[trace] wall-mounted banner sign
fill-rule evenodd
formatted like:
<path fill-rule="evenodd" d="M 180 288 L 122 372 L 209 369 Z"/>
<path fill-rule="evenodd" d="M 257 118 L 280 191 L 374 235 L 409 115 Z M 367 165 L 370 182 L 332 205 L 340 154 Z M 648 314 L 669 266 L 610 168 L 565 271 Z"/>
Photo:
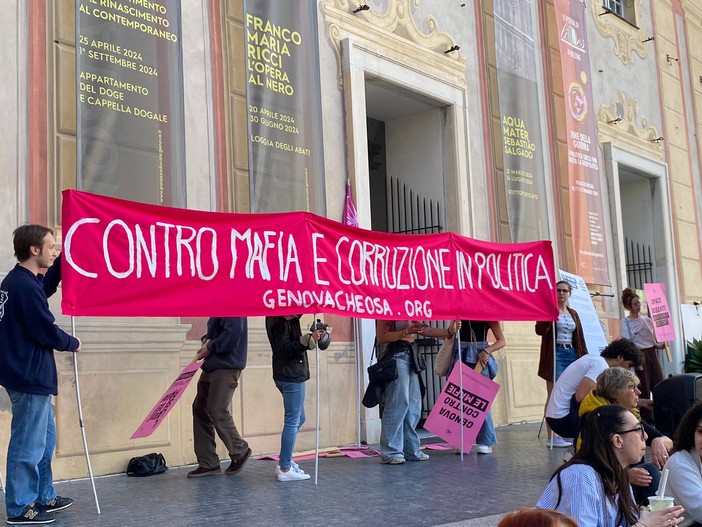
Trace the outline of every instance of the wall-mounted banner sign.
<path fill-rule="evenodd" d="M 63 292 L 62 309 L 64 314 L 80 316 L 254 316 L 308 313 L 327 313 L 364 318 L 430 320 L 468 319 L 505 320 L 556 320 L 558 312 L 554 289 L 555 275 L 551 242 L 540 241 L 517 244 L 499 244 L 475 240 L 454 234 L 400 235 L 363 230 L 305 212 L 266 214 L 233 214 L 180 209 L 131 202 L 70 190 L 63 191 Z"/>
<path fill-rule="evenodd" d="M 251 212 L 311 211 L 324 214 L 324 189 L 321 100 L 317 31 L 317 6 L 315 0 L 295 0 L 293 9 L 289 2 L 277 0 L 244 0 L 244 6 L 248 123 L 248 143 L 251 207 Z"/>
<path fill-rule="evenodd" d="M 539 107 L 534 29 L 533 6 L 531 0 L 512 1 L 508 0 L 494 0 L 494 15 L 497 76 L 502 137 L 502 153 L 508 218 L 511 241 L 520 242 L 549 238 L 545 190 L 543 154 Z"/>
<path fill-rule="evenodd" d="M 86 191 L 148 203 L 185 206 L 185 164 L 180 2 L 176 0 L 126 1 L 76 0 L 77 168 L 77 187 Z"/>
<path fill-rule="evenodd" d="M 609 285 L 608 261 L 597 148 L 597 132 L 593 103 L 585 17 L 585 3 L 578 0 L 555 0 L 555 7 L 563 80 L 566 122 L 568 161 L 570 215 L 576 271 L 586 282 L 592 284 Z"/>

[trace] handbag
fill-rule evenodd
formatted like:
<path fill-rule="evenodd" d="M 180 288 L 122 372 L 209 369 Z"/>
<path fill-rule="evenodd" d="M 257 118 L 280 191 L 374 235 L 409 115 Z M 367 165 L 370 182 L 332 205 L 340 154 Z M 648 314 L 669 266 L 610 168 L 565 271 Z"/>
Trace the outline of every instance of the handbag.
<path fill-rule="evenodd" d="M 382 360 L 378 360 L 375 364 L 371 364 L 367 369 L 370 383 L 383 384 L 396 380 L 398 376 L 397 365 L 393 354 L 386 354 Z M 372 361 L 377 348 L 377 338 L 376 340 L 371 358 Z"/>
<path fill-rule="evenodd" d="M 451 337 L 445 339 L 436 357 L 433 370 L 436 375 L 441 376 L 446 376 L 450 371 L 453 358 L 453 350 L 456 336 L 455 334 Z"/>
<path fill-rule="evenodd" d="M 419 348 L 416 342 L 411 344 L 411 350 L 412 362 L 414 371 L 418 374 L 426 370 L 426 363 L 425 359 L 424 354 L 419 351 Z"/>
<path fill-rule="evenodd" d="M 143 456 L 134 457 L 129 460 L 127 470 L 127 476 L 140 477 L 144 477 L 162 473 L 168 470 L 164 456 L 160 453 L 151 453 Z"/>

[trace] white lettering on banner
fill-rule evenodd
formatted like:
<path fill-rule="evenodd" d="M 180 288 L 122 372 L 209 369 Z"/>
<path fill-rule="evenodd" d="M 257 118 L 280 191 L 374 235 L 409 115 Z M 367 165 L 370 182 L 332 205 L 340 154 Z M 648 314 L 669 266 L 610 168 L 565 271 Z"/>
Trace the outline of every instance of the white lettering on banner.
<path fill-rule="evenodd" d="M 268 264 L 268 256 L 269 250 L 277 247 L 278 262 L 285 265 L 279 265 L 280 272 L 279 279 L 287 283 L 291 266 L 295 266 L 296 275 L 298 282 L 302 283 L 302 273 L 296 244 L 292 235 L 288 235 L 287 248 L 287 254 L 283 256 L 283 232 L 264 231 L 264 242 L 262 242 L 258 232 L 253 232 L 253 243 L 251 229 L 246 230 L 243 234 L 232 228 L 230 235 L 230 240 L 232 259 L 232 264 L 229 275 L 232 280 L 235 276 L 238 257 L 237 240 L 246 242 L 248 253 L 245 269 L 245 278 L 255 278 L 254 263 L 258 263 L 260 278 L 267 281 L 272 280 Z M 278 237 L 276 243 L 269 243 L 272 236 Z"/>
<path fill-rule="evenodd" d="M 295 307 L 306 308 L 317 305 L 320 309 L 329 308 L 371 315 L 393 315 L 389 302 L 385 299 L 338 291 L 333 293 L 327 290 L 318 291 L 277 289 L 265 291 L 263 295 L 263 304 L 270 309 L 275 309 L 281 307 Z"/>
<path fill-rule="evenodd" d="M 117 278 L 125 278 L 132 274 L 134 270 L 134 239 L 132 234 L 125 222 L 121 220 L 114 220 L 109 223 L 103 235 L 103 253 L 106 265 L 110 274 Z M 129 260 L 128 258 L 129 267 L 127 271 L 122 272 L 118 272 L 113 268 L 108 247 L 108 239 L 113 227 L 118 225 L 122 227 L 127 237 L 129 252 Z"/>
<path fill-rule="evenodd" d="M 63 257 L 68 264 L 72 267 L 80 274 L 89 278 L 97 278 L 99 274 L 95 273 L 89 272 L 77 265 L 73 259 L 71 250 L 73 237 L 78 228 L 82 225 L 87 224 L 99 224 L 100 220 L 96 218 L 84 218 L 74 223 L 68 230 L 64 237 L 63 246 Z"/>
<path fill-rule="evenodd" d="M 319 263 L 325 263 L 329 260 L 326 258 L 320 258 L 318 255 L 318 251 L 317 240 L 324 237 L 324 235 L 317 233 L 312 233 L 313 256 L 314 274 L 316 283 L 322 285 L 330 285 L 329 281 L 321 279 L 319 275 Z"/>

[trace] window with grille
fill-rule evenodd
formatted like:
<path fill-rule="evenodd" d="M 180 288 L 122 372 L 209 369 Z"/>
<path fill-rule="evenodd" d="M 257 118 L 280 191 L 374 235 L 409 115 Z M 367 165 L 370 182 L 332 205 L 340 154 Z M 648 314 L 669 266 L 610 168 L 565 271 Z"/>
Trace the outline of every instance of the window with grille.
<path fill-rule="evenodd" d="M 624 0 L 603 0 L 603 7 L 613 12 L 622 18 L 626 18 L 625 15 L 625 11 Z"/>

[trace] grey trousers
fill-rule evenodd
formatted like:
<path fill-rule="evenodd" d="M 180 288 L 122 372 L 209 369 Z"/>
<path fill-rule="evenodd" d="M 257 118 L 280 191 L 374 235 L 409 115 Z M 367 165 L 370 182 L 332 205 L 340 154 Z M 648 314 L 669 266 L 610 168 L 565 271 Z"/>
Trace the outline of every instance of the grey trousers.
<path fill-rule="evenodd" d="M 215 431 L 228 450 L 231 460 L 236 460 L 245 455 L 248 449 L 248 444 L 239 434 L 229 409 L 233 395 L 238 385 L 241 370 L 229 369 L 220 369 L 210 372 L 202 371 L 197 386 L 197 394 L 192 404 L 193 418 L 194 448 L 199 466 L 205 468 L 214 468 L 219 466 L 220 461 L 216 451 Z"/>

